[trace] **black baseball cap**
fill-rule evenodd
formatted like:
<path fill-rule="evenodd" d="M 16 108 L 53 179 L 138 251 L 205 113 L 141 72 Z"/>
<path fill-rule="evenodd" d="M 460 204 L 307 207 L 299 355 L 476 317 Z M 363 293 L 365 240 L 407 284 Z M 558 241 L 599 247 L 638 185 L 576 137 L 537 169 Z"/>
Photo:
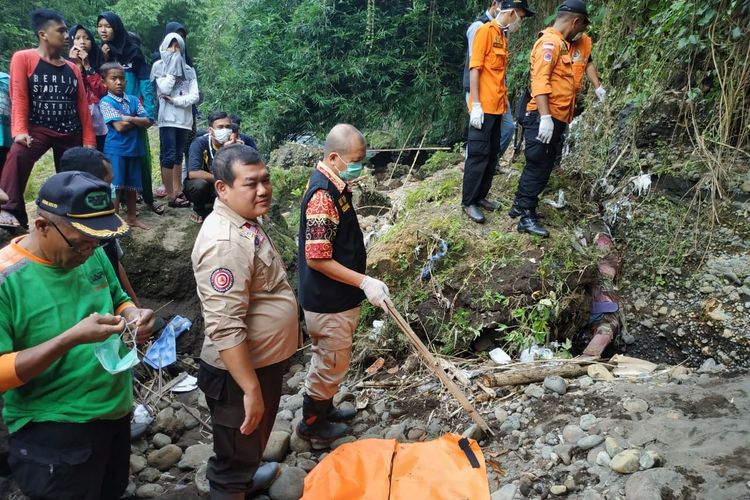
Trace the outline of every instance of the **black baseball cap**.
<path fill-rule="evenodd" d="M 586 5 L 583 0 L 565 0 L 558 8 L 558 12 L 566 12 L 582 14 L 584 16 L 587 23 L 590 22 Z"/>
<path fill-rule="evenodd" d="M 110 185 L 88 173 L 77 171 L 69 171 L 54 175 L 48 179 L 40 189 L 36 202 L 37 206 L 41 209 L 61 217 L 71 224 L 76 230 L 89 237 L 102 240 L 117 238 L 123 236 L 129 232 L 130 227 L 115 211 L 111 196 L 111 190 Z"/>
<path fill-rule="evenodd" d="M 502 0 L 500 3 L 501 10 L 511 9 L 516 8 L 520 8 L 524 10 L 526 14 L 526 17 L 533 17 L 536 13 L 530 9 L 526 0 Z"/>

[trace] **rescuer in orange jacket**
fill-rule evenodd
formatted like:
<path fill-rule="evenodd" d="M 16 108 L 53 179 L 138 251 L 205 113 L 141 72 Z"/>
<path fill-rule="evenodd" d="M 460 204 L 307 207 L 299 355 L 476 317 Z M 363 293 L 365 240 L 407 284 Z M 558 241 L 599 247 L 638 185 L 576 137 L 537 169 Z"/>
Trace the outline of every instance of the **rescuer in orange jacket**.
<path fill-rule="evenodd" d="M 585 3 L 580 0 L 566 0 L 559 8 L 554 24 L 542 31 L 530 54 L 531 92 L 532 99 L 528 104 L 523 119 L 526 163 L 518 187 L 514 203 L 509 213 L 511 217 L 521 217 L 517 230 L 548 238 L 549 232 L 539 223 L 536 211 L 539 195 L 547 185 L 561 138 L 566 126 L 572 119 L 575 106 L 576 88 L 571 50 L 571 40 L 588 27 L 589 19 Z"/>

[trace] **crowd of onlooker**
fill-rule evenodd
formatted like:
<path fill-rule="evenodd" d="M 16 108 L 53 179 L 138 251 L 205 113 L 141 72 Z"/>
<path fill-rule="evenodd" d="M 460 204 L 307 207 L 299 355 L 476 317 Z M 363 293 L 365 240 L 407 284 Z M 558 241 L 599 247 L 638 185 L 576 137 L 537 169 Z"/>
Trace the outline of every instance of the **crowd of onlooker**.
<path fill-rule="evenodd" d="M 65 151 L 76 146 L 95 148 L 105 154 L 112 170 L 112 186 L 116 209 L 126 211 L 129 224 L 146 230 L 148 226 L 138 218 L 137 202 L 141 202 L 156 214 L 162 215 L 167 208 L 192 208 L 191 220 L 199 224 L 211 210 L 215 196 L 211 166 L 215 153 L 225 145 L 241 143 L 256 147 L 252 138 L 240 132 L 240 118 L 222 111 L 215 111 L 208 116 L 208 130 L 197 130 L 197 105 L 200 99 L 197 74 L 186 46 L 187 30 L 180 22 L 168 22 L 164 38 L 153 53 L 146 56 L 139 35 L 127 30 L 119 16 L 113 12 L 101 12 L 92 30 L 79 23 L 69 28 L 62 14 L 50 9 L 38 9 L 31 13 L 31 27 L 38 39 L 38 47 L 15 52 L 11 60 L 9 74 L 0 72 L 0 226 L 13 232 L 25 232 L 28 228 L 24 194 L 35 163 L 52 148 L 56 173 L 60 171 L 60 158 Z M 162 185 L 153 190 L 151 149 L 147 129 L 155 124 L 159 130 L 159 161 Z"/>

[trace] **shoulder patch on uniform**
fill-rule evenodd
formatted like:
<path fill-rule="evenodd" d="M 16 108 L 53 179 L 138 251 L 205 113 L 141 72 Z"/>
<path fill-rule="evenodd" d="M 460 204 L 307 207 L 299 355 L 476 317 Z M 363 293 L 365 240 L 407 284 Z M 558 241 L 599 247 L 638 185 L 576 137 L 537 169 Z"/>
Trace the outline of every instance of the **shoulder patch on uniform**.
<path fill-rule="evenodd" d="M 225 293 L 233 287 L 234 281 L 233 273 L 228 268 L 217 268 L 210 274 L 210 286 L 216 291 L 220 293 Z"/>
<path fill-rule="evenodd" d="M 555 46 L 553 43 L 548 42 L 544 42 L 543 44 L 543 48 L 546 49 L 554 50 Z"/>
<path fill-rule="evenodd" d="M 551 62 L 553 58 L 552 52 L 546 51 L 543 56 L 543 60 L 547 62 Z"/>

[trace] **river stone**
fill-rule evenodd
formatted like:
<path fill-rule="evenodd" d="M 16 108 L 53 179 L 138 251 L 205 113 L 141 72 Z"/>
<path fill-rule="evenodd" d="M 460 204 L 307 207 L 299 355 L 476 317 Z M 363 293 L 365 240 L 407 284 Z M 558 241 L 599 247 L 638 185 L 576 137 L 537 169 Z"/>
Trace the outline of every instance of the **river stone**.
<path fill-rule="evenodd" d="M 263 460 L 267 462 L 282 462 L 286 456 L 289 450 L 291 434 L 284 431 L 273 431 L 270 435 L 265 449 L 263 453 Z"/>
<path fill-rule="evenodd" d="M 152 442 L 155 448 L 159 449 L 167 445 L 172 443 L 172 439 L 168 436 L 162 433 L 157 433 L 152 437 Z"/>
<path fill-rule="evenodd" d="M 562 377 L 558 376 L 549 376 L 544 379 L 543 386 L 547 389 L 560 395 L 564 395 L 567 391 L 567 382 Z"/>
<path fill-rule="evenodd" d="M 175 417 L 179 420 L 182 427 L 188 430 L 193 429 L 199 425 L 200 423 L 195 414 L 199 414 L 198 410 L 189 410 L 183 407 L 177 410 Z"/>
<path fill-rule="evenodd" d="M 209 495 L 210 489 L 209 483 L 206 476 L 207 468 L 207 464 L 203 464 L 196 472 L 194 481 L 196 488 L 201 494 L 205 495 Z"/>
<path fill-rule="evenodd" d="M 331 450 L 333 450 L 347 443 L 353 442 L 357 439 L 355 436 L 349 435 L 348 436 L 344 436 L 332 442 L 330 446 Z"/>
<path fill-rule="evenodd" d="M 592 364 L 587 368 L 587 372 L 588 376 L 595 380 L 609 381 L 614 380 L 614 376 L 605 367 L 599 364 Z"/>
<path fill-rule="evenodd" d="M 501 406 L 499 405 L 495 408 L 494 413 L 495 417 L 498 423 L 501 424 L 508 418 L 508 412 Z"/>
<path fill-rule="evenodd" d="M 304 486 L 304 480 L 306 476 L 306 472 L 302 469 L 297 467 L 282 467 L 280 476 L 274 481 L 269 489 L 269 495 L 272 500 L 299 500 L 303 494 Z"/>
<path fill-rule="evenodd" d="M 638 471 L 640 467 L 640 451 L 636 449 L 629 449 L 619 453 L 613 457 L 610 463 L 610 468 L 614 471 L 623 474 L 630 474 Z"/>
<path fill-rule="evenodd" d="M 579 420 L 579 424 L 580 428 L 584 431 L 588 431 L 596 425 L 597 419 L 594 415 L 590 414 L 586 414 L 581 416 Z"/>
<path fill-rule="evenodd" d="M 660 500 L 664 498 L 688 498 L 690 491 L 690 487 L 685 477 L 674 471 L 662 468 L 658 468 L 635 473 L 629 477 L 625 484 L 625 496 L 626 500 Z"/>
<path fill-rule="evenodd" d="M 563 438 L 565 443 L 572 444 L 576 443 L 582 438 L 586 436 L 586 435 L 580 427 L 576 425 L 566 425 L 563 430 Z"/>
<path fill-rule="evenodd" d="M 160 484 L 156 483 L 155 484 L 145 484 L 141 486 L 136 489 L 135 496 L 139 498 L 156 498 L 160 496 L 165 492 L 165 488 Z"/>
<path fill-rule="evenodd" d="M 137 474 L 145 468 L 147 464 L 146 460 L 143 456 L 139 455 L 131 454 L 130 457 L 130 474 Z"/>
<path fill-rule="evenodd" d="M 507 484 L 500 489 L 501 490 L 496 491 L 491 495 L 490 500 L 512 500 L 516 494 L 517 488 L 514 484 Z"/>
<path fill-rule="evenodd" d="M 294 412 L 301 408 L 302 408 L 304 397 L 302 394 L 294 394 L 287 399 L 284 405 L 285 410 L 290 410 L 288 411 Z"/>
<path fill-rule="evenodd" d="M 500 427 L 500 431 L 504 433 L 509 433 L 515 430 L 519 430 L 521 426 L 520 416 L 514 414 L 509 417 L 502 423 Z"/>
<path fill-rule="evenodd" d="M 579 439 L 576 443 L 577 448 L 584 450 L 588 450 L 597 446 L 603 442 L 604 438 L 598 435 L 590 435 Z"/>
<path fill-rule="evenodd" d="M 554 454 L 556 454 L 565 465 L 569 465 L 571 461 L 571 457 L 572 445 L 563 444 L 562 445 L 558 445 L 553 448 Z"/>
<path fill-rule="evenodd" d="M 206 444 L 197 444 L 187 448 L 182 458 L 178 464 L 178 467 L 183 470 L 192 470 L 196 469 L 207 462 L 210 457 L 214 454 L 212 445 Z"/>
<path fill-rule="evenodd" d="M 610 457 L 613 457 L 624 450 L 623 445 L 618 442 L 618 440 L 611 436 L 608 436 L 605 440 L 605 446 L 606 450 Z"/>
<path fill-rule="evenodd" d="M 622 405 L 628 412 L 635 413 L 642 413 L 647 411 L 649 407 L 647 402 L 645 400 L 638 398 L 630 398 L 623 401 Z"/>
<path fill-rule="evenodd" d="M 310 442 L 299 437 L 295 431 L 290 437 L 290 447 L 291 451 L 298 453 L 309 452 L 312 448 Z"/>
<path fill-rule="evenodd" d="M 651 450 L 646 450 L 641 453 L 639 462 L 641 470 L 651 469 L 655 467 L 663 465 L 664 460 L 662 456 L 658 452 Z"/>
<path fill-rule="evenodd" d="M 156 482 L 160 478 L 161 474 L 157 469 L 151 467 L 147 467 L 138 474 L 138 481 L 146 483 L 151 483 Z"/>
<path fill-rule="evenodd" d="M 554 485 L 550 487 L 550 493 L 553 495 L 562 495 L 566 493 L 568 488 L 564 485 Z"/>
<path fill-rule="evenodd" d="M 310 472 L 317 464 L 318 463 L 313 460 L 308 458 L 297 458 L 297 462 L 296 465 L 300 468 L 307 472 Z"/>
<path fill-rule="evenodd" d="M 182 454 L 182 450 L 177 446 L 173 444 L 169 444 L 158 450 L 150 452 L 147 459 L 148 465 L 161 471 L 167 470 L 180 461 Z"/>
<path fill-rule="evenodd" d="M 609 454 L 605 451 L 601 451 L 597 454 L 596 458 L 595 463 L 603 467 L 609 467 L 610 465 L 611 460 Z"/>
<path fill-rule="evenodd" d="M 541 386 L 534 384 L 527 386 L 524 392 L 525 395 L 536 399 L 541 399 L 544 394 L 544 390 Z"/>
<path fill-rule="evenodd" d="M 170 435 L 179 435 L 184 429 L 182 422 L 176 417 L 174 409 L 171 407 L 166 407 L 156 415 L 152 428 L 153 432 L 161 432 Z"/>

